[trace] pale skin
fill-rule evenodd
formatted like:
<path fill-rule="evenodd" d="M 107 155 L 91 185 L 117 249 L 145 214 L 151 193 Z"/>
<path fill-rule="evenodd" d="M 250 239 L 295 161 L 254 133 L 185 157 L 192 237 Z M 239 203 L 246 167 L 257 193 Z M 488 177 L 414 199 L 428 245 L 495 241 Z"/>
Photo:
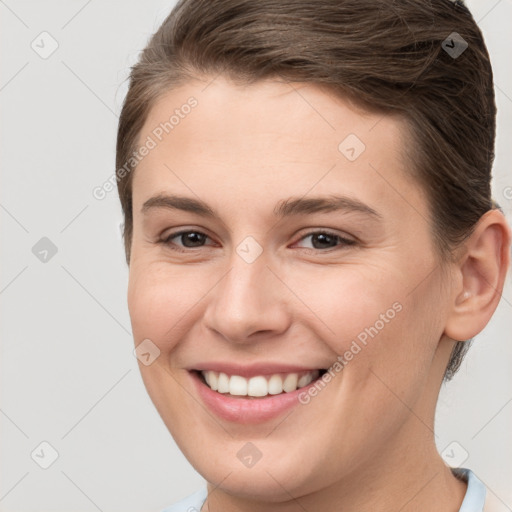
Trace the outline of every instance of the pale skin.
<path fill-rule="evenodd" d="M 442 262 L 433 242 L 427 200 L 420 186 L 410 176 L 402 153 L 404 124 L 397 118 L 366 112 L 312 84 L 290 84 L 269 80 L 242 87 L 220 77 L 192 81 L 164 94 L 152 109 L 138 140 L 142 141 L 192 95 L 199 104 L 138 164 L 133 183 L 134 228 L 130 262 L 128 304 L 136 344 L 149 337 L 162 354 L 151 366 L 139 366 L 148 393 L 180 449 L 208 483 L 209 496 L 202 511 L 288 512 L 321 510 L 325 512 L 459 511 L 467 485 L 455 478 L 436 450 L 433 428 L 436 401 L 454 340 L 466 340 L 478 334 L 489 321 L 499 301 L 509 261 L 510 229 L 499 210 L 486 213 L 452 262 Z M 196 394 L 186 369 L 198 362 L 219 359 L 244 363 L 263 360 L 328 368 L 359 334 L 397 301 L 403 308 L 309 404 L 296 406 L 289 416 L 255 425 L 242 425 L 213 416 Z M 365 205 L 377 214 L 351 208 L 276 218 L 272 212 L 279 203 L 290 198 L 313 198 L 330 195 L 344 196 Z M 178 195 L 205 202 L 216 214 L 210 217 L 172 208 L 151 208 L 142 214 L 142 204 L 157 194 Z M 351 162 L 337 148 L 348 134 L 356 134 L 367 149 Z M 235 250 L 248 235 L 254 238 L 264 251 L 253 263 L 247 263 Z M 248 440 L 262 452 L 262 458 L 249 469 L 235 455 Z M 178 236 L 165 243 L 156 242 L 182 230 L 205 234 L 202 242 L 187 246 L 188 239 Z M 313 234 L 326 231 L 333 236 L 327 246 Z"/>

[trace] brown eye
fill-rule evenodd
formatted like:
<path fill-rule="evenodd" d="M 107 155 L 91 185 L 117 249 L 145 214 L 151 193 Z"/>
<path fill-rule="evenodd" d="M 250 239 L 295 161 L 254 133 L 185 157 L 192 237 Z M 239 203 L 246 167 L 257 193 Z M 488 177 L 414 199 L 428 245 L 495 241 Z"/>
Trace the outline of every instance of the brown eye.
<path fill-rule="evenodd" d="M 333 248 L 353 245 L 356 243 L 355 240 L 343 237 L 337 234 L 324 231 L 315 231 L 317 232 L 312 232 L 306 235 L 300 239 L 301 241 L 311 237 L 311 243 L 312 247 L 307 247 L 305 248 L 319 249 L 317 250 L 325 249 L 329 249 Z"/>
<path fill-rule="evenodd" d="M 180 247 L 189 248 L 203 247 L 205 240 L 209 238 L 206 234 L 198 231 L 189 230 L 187 231 L 182 231 L 175 233 L 171 234 L 161 241 L 162 244 L 168 245 L 171 249 L 183 252 L 185 251 Z M 173 242 L 174 238 L 180 241 L 180 243 Z"/>

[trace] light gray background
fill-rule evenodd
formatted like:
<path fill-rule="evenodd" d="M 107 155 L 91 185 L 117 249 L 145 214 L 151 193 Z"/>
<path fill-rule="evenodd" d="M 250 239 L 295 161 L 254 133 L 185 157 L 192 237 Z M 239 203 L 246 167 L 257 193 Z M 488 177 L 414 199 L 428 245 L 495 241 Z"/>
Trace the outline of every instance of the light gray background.
<path fill-rule="evenodd" d="M 121 212 L 116 190 L 99 202 L 91 192 L 113 174 L 117 118 L 126 90 L 125 77 L 147 40 L 175 4 L 171 1 L 30 1 L 0 0 L 2 65 L 0 78 L 2 166 L 0 197 L 1 247 L 0 301 L 2 310 L 1 331 L 1 411 L 0 511 L 156 511 L 199 488 L 204 483 L 177 448 L 145 392 L 133 352 L 131 329 L 126 303 L 127 272 L 120 235 Z M 512 289 L 510 276 L 504 297 L 489 327 L 478 337 L 458 376 L 442 392 L 437 421 L 438 449 L 459 458 L 470 455 L 463 465 L 472 468 L 502 503 L 503 510 L 512 510 L 512 373 Z M 499 118 L 493 194 L 512 219 L 512 75 L 510 71 L 512 0 L 474 0 L 467 2 L 484 32 L 494 67 Z M 58 459 L 45 471 L 30 456 L 43 440 L 50 443 L 59 453 Z M 58 252 L 45 263 L 36 258 L 31 249 L 44 236 L 56 245 Z M 30 47 L 33 40 L 45 51 L 52 47 L 50 39 L 40 40 L 45 30 L 58 42 L 58 49 L 45 60 Z M 38 450 L 39 462 L 49 455 L 49 449 Z"/>

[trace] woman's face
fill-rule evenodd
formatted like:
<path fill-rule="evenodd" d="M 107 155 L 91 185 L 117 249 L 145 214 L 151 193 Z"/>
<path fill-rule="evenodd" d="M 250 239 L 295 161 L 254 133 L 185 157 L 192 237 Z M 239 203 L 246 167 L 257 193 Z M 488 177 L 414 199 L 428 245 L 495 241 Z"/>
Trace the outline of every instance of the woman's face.
<path fill-rule="evenodd" d="M 404 125 L 392 117 L 362 112 L 316 86 L 265 81 L 242 88 L 219 77 L 210 82 L 193 82 L 169 92 L 155 104 L 139 136 L 141 160 L 133 178 L 133 232 L 128 299 L 135 344 L 143 346 L 140 368 L 148 393 L 180 448 L 203 477 L 231 493 L 279 502 L 344 482 L 356 481 L 391 467 L 399 467 L 432 440 L 432 419 L 438 389 L 451 346 L 443 335 L 450 284 L 442 272 L 432 241 L 427 201 L 420 187 L 411 179 L 402 154 Z M 218 383 L 223 393 L 209 389 L 197 370 L 222 372 Z M 307 385 L 308 372 L 327 369 L 331 372 Z M 267 396 L 242 397 L 246 391 Z M 294 384 L 307 384 L 296 392 Z"/>

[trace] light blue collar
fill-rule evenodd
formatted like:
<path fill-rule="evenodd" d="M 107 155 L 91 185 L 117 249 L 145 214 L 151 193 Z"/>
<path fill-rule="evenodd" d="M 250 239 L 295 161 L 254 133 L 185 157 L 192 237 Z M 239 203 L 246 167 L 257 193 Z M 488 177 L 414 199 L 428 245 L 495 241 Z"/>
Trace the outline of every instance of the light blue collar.
<path fill-rule="evenodd" d="M 458 468 L 451 471 L 456 475 L 466 481 L 468 485 L 465 497 L 461 506 L 458 512 L 483 512 L 486 496 L 486 490 L 484 485 L 471 470 L 463 468 Z"/>

